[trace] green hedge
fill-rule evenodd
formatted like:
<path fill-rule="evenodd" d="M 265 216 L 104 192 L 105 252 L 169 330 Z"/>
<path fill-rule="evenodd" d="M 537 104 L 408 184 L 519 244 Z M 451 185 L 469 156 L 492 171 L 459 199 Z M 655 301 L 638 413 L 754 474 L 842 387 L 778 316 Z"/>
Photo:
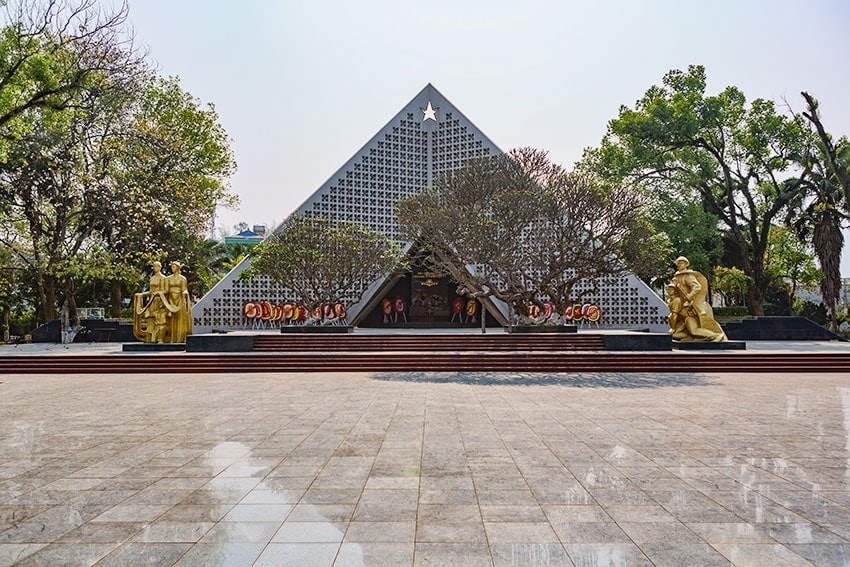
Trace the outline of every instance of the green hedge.
<path fill-rule="evenodd" d="M 747 307 L 743 306 L 730 306 L 726 307 L 714 307 L 713 312 L 716 317 L 743 317 L 749 314 Z"/>

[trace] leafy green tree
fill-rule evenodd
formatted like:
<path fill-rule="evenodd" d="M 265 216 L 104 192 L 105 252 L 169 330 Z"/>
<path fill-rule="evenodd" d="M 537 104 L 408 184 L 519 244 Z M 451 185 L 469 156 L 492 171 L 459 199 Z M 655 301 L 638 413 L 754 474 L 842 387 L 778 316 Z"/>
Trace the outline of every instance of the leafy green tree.
<path fill-rule="evenodd" d="M 9 148 L 34 130 L 39 124 L 35 117 L 46 115 L 57 121 L 66 119 L 65 110 L 79 108 L 82 93 L 102 88 L 106 77 L 114 85 L 133 76 L 143 69 L 142 59 L 133 46 L 125 27 L 128 10 L 126 2 L 113 11 L 102 9 L 97 0 L 9 0 L 2 3 L 4 25 L 0 32 L 0 158 L 4 158 Z"/>
<path fill-rule="evenodd" d="M 58 305 L 67 305 L 74 320 L 75 298 L 80 285 L 92 285 L 98 281 L 111 281 L 114 312 L 120 307 L 120 289 L 135 282 L 143 265 L 170 252 L 173 258 L 185 258 L 202 239 L 215 206 L 233 202 L 225 183 L 235 166 L 228 139 L 212 106 L 205 106 L 181 89 L 177 79 L 159 79 L 148 72 L 123 41 L 122 16 L 96 29 L 77 27 L 101 22 L 96 2 L 83 1 L 78 3 L 48 2 L 44 25 L 33 27 L 33 19 L 9 23 L 0 33 L 0 76 L 23 78 L 21 68 L 38 76 L 16 90 L 0 80 L 0 117 L 5 103 L 13 104 L 45 81 L 58 84 L 53 97 L 36 97 L 22 110 L 8 109 L 6 122 L 0 120 L 0 136 L 16 143 L 4 145 L 5 159 L 0 162 L 0 212 L 7 230 L 0 234 L 0 245 L 17 254 L 35 276 L 40 319 L 55 319 Z M 67 85 L 53 75 L 85 75 L 86 80 Z M 81 30 L 82 38 L 67 37 L 68 30 Z"/>
<path fill-rule="evenodd" d="M 226 266 L 230 260 L 229 251 L 223 241 L 208 238 L 201 241 L 190 249 L 185 259 L 186 263 L 182 271 L 189 278 L 189 292 L 195 297 L 200 297 L 212 288 L 226 273 Z"/>
<path fill-rule="evenodd" d="M 131 103 L 122 135 L 116 138 L 108 173 L 112 181 L 105 196 L 106 202 L 99 212 L 97 225 L 110 255 L 120 267 L 113 282 L 116 287 L 122 285 L 121 273 L 141 271 L 154 259 L 180 260 L 186 264 L 184 274 L 189 279 L 193 294 L 202 295 L 213 283 L 215 268 L 211 271 L 196 258 L 212 259 L 204 239 L 217 206 L 232 207 L 239 202 L 229 191 L 227 180 L 237 168 L 227 134 L 221 125 L 213 105 L 203 103 L 182 89 L 178 79 L 151 76 L 145 80 Z"/>
<path fill-rule="evenodd" d="M 678 254 L 668 234 L 657 228 L 648 215 L 635 221 L 633 228 L 624 237 L 624 242 L 622 247 L 623 261 L 634 274 L 652 288 L 661 289 L 670 276 L 672 261 Z"/>
<path fill-rule="evenodd" d="M 85 157 L 100 131 L 91 119 L 102 93 L 120 90 L 137 75 L 143 65 L 123 32 L 127 6 L 114 13 L 103 11 L 93 1 L 65 2 L 20 0 L 5 3 L 5 24 L 0 32 L 0 187 L 3 203 L 4 224 L 12 228 L 0 235 L 2 245 L 31 270 L 35 277 L 40 318 L 46 321 L 55 317 L 58 293 L 73 313 L 74 282 L 68 275 L 83 256 L 84 239 L 68 235 L 68 228 L 81 224 L 80 214 L 90 202 L 77 189 L 83 185 L 96 185 L 99 181 L 83 164 L 92 163 Z"/>
<path fill-rule="evenodd" d="M 11 320 L 13 313 L 19 313 L 28 307 L 28 295 L 31 291 L 29 278 L 30 274 L 20 260 L 18 256 L 7 249 L 0 247 L 0 341 L 9 342 Z"/>
<path fill-rule="evenodd" d="M 822 274 L 816 267 L 814 263 L 814 257 L 806 243 L 800 240 L 791 228 L 780 226 L 775 226 L 770 229 L 768 247 L 766 255 L 766 270 L 776 280 L 787 280 L 790 284 L 789 292 L 791 297 L 795 296 L 798 284 L 809 285 L 819 282 L 822 278 Z"/>
<path fill-rule="evenodd" d="M 769 280 L 765 265 L 769 229 L 803 190 L 795 175 L 795 158 L 805 146 L 806 136 L 800 120 L 779 115 L 770 101 L 757 98 L 748 104 L 743 93 L 735 87 L 728 87 L 716 95 L 706 95 L 706 78 L 703 66 L 690 66 L 686 72 L 674 70 L 666 74 L 661 85 L 651 87 L 633 108 L 621 107 L 618 117 L 611 121 L 601 145 L 590 154 L 598 172 L 606 178 L 639 186 L 661 194 L 678 194 L 678 200 L 699 202 L 704 211 L 716 217 L 742 262 L 741 268 L 753 280 L 748 292 L 749 310 L 756 315 L 763 314 L 765 293 Z"/>
<path fill-rule="evenodd" d="M 518 316 L 523 317 L 528 305 L 550 300 L 560 311 L 591 290 L 597 279 L 622 273 L 626 268 L 622 258 L 644 260 L 636 249 L 652 241 L 632 238 L 642 226 L 646 196 L 618 185 L 608 185 L 585 173 L 568 173 L 548 159 L 546 152 L 529 148 L 520 148 L 503 155 L 471 160 L 463 167 L 442 177 L 435 185 L 399 202 L 398 216 L 409 238 L 432 252 L 435 259 L 460 285 L 479 297 L 493 296 L 512 306 Z M 578 294 L 576 288 L 582 281 L 590 285 Z"/>
<path fill-rule="evenodd" d="M 712 287 L 723 296 L 726 304 L 730 306 L 739 305 L 741 302 L 752 282 L 750 277 L 738 268 L 734 267 L 717 266 L 714 270 L 714 277 L 712 281 Z"/>
<path fill-rule="evenodd" d="M 215 265 L 216 270 L 223 276 L 242 262 L 251 252 L 256 245 L 252 244 L 236 243 L 226 245 L 223 256 L 219 259 L 220 263 Z"/>
<path fill-rule="evenodd" d="M 6 236 L 16 239 L 4 242 L 10 250 L 27 250 L 27 255 L 19 256 L 32 270 L 36 277 L 41 319 L 48 320 L 55 318 L 58 293 L 64 297 L 73 296 L 73 284 L 66 276 L 71 263 L 78 258 L 87 235 L 71 234 L 81 210 L 85 208 L 85 199 L 74 186 L 77 175 L 64 166 L 76 163 L 73 135 L 67 136 L 65 130 L 42 128 L 38 134 L 32 134 L 11 148 L 7 162 L 0 164 L 0 179 L 8 199 L 7 204 L 8 217 L 21 231 Z"/>
<path fill-rule="evenodd" d="M 669 275 L 670 267 L 674 258 L 681 255 L 688 258 L 693 269 L 709 275 L 723 253 L 723 243 L 718 237 L 718 228 L 719 222 L 717 216 L 707 211 L 699 198 L 683 200 L 674 194 L 656 193 L 654 201 L 647 216 L 657 232 L 664 235 L 669 239 L 672 253 L 665 257 L 665 273 Z"/>
<path fill-rule="evenodd" d="M 325 303 L 341 303 L 348 306 L 360 302 L 367 287 L 383 276 L 407 269 L 405 255 L 399 244 L 382 234 L 356 223 L 334 221 L 319 217 L 292 216 L 268 238 L 253 249 L 251 266 L 239 276 L 246 280 L 263 275 L 291 291 L 293 299 L 313 311 Z"/>
<path fill-rule="evenodd" d="M 642 223 L 646 225 L 633 232 L 634 237 L 642 240 L 642 246 L 636 247 L 637 253 L 645 258 L 647 262 L 638 262 L 633 259 L 627 259 L 628 266 L 635 274 L 652 287 L 658 289 L 669 280 L 671 267 L 676 256 L 684 256 L 688 258 L 693 268 L 707 275 L 711 274 L 713 266 L 718 264 L 723 252 L 723 243 L 718 237 L 719 218 L 707 211 L 696 192 L 691 199 L 683 199 L 681 186 L 670 187 L 660 184 L 653 189 Z M 576 169 L 592 176 L 605 170 L 599 162 L 601 156 L 597 150 L 587 149 L 582 160 L 576 164 Z"/>

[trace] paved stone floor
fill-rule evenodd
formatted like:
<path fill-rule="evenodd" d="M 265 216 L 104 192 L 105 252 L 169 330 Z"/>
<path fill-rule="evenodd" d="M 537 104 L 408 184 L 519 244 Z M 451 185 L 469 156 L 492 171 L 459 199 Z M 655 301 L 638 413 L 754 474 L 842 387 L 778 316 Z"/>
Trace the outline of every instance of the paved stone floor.
<path fill-rule="evenodd" d="M 176 375 L 0 376 L 0 565 L 196 566 L 361 565 L 842 565 L 850 563 L 850 375 L 558 374 L 298 374 Z"/>

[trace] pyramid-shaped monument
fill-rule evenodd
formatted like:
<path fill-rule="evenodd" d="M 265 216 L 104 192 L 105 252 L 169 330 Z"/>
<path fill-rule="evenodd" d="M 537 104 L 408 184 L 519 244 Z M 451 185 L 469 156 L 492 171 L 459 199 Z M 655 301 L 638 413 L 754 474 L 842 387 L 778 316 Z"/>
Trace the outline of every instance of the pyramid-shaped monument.
<path fill-rule="evenodd" d="M 435 88 L 428 84 L 296 210 L 295 214 L 357 222 L 398 240 L 400 232 L 395 213 L 397 201 L 430 185 L 443 173 L 458 168 L 471 158 L 500 154 L 501 150 Z M 217 329 L 234 329 L 256 326 L 256 319 L 246 317 L 246 304 L 264 301 L 274 304 L 282 304 L 294 301 L 287 290 L 262 277 L 242 282 L 238 275 L 251 264 L 249 256 L 207 293 L 193 309 L 195 333 L 202 333 Z M 599 306 L 603 316 L 595 325 L 612 328 L 644 328 L 657 331 L 666 329 L 666 306 L 654 292 L 632 274 L 598 281 L 597 291 L 584 300 Z M 408 277 L 406 281 L 378 281 L 367 291 L 362 302 L 348 308 L 348 323 L 355 324 L 381 318 L 373 312 L 380 310 L 381 299 L 388 293 L 411 304 L 411 281 L 417 279 Z M 487 306 L 492 320 L 502 325 L 511 318 L 505 305 L 492 303 Z M 448 314 L 443 322 L 431 312 L 427 320 L 411 321 L 405 316 L 405 323 L 450 323 Z M 447 311 L 453 297 L 443 299 Z M 396 318 L 389 324 L 399 323 Z"/>

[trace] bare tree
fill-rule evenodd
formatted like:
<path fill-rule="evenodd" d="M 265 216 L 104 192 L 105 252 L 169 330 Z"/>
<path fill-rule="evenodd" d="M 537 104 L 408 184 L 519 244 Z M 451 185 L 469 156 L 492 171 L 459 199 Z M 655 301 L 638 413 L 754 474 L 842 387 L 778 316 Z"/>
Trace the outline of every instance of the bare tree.
<path fill-rule="evenodd" d="M 253 278 L 260 275 L 267 275 L 275 282 L 288 289 L 294 295 L 291 299 L 305 306 L 312 312 L 325 303 L 351 305 L 359 302 L 368 286 L 378 279 L 407 268 L 403 251 L 398 244 L 384 235 L 356 223 L 335 221 L 318 217 L 292 216 L 271 236 L 255 248 L 251 254 L 252 262 L 250 268 L 241 273 L 243 278 Z"/>
<path fill-rule="evenodd" d="M 466 166 L 441 178 L 436 185 L 399 203 L 399 218 L 409 237 L 432 251 L 434 263 L 439 265 L 461 285 L 477 296 L 492 296 L 509 304 L 521 318 L 530 304 L 542 305 L 548 299 L 560 311 L 594 289 L 597 279 L 621 273 L 627 268 L 622 259 L 637 242 L 628 236 L 638 225 L 647 201 L 641 193 L 616 186 L 606 186 L 590 176 L 568 173 L 548 159 L 546 152 L 530 148 L 520 148 L 503 155 L 472 160 Z"/>

